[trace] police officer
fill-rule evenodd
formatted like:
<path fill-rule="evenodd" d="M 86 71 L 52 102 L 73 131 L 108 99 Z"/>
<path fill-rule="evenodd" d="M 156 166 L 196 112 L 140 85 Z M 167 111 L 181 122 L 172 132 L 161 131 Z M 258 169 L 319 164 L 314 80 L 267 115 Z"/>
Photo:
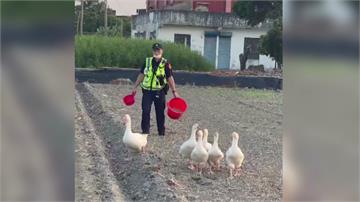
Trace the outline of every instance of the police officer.
<path fill-rule="evenodd" d="M 134 86 L 132 93 L 136 92 L 136 88 L 140 85 L 142 89 L 143 94 L 142 101 L 142 117 L 141 126 L 143 134 L 149 134 L 150 130 L 150 115 L 152 103 L 154 102 L 156 113 L 157 126 L 158 130 L 158 135 L 163 136 L 165 135 L 165 116 L 164 114 L 166 98 L 165 97 L 170 87 L 175 98 L 180 96 L 179 95 L 176 90 L 175 83 L 173 77 L 171 64 L 168 63 L 166 59 L 162 57 L 163 53 L 163 49 L 160 43 L 155 43 L 152 47 L 153 53 L 153 57 L 147 57 L 144 64 L 141 69 Z"/>

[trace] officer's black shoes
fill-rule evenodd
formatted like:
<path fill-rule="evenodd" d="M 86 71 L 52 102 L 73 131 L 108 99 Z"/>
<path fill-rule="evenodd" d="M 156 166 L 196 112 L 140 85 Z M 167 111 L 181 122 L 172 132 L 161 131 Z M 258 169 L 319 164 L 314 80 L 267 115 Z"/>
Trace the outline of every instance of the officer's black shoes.
<path fill-rule="evenodd" d="M 161 136 L 165 136 L 165 133 L 160 133 L 157 135 Z"/>

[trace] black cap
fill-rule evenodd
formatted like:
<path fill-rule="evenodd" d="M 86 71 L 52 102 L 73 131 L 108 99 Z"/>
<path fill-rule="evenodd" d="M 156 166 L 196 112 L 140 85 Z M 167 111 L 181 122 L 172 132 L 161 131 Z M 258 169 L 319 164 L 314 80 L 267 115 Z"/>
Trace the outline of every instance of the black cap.
<path fill-rule="evenodd" d="M 153 50 L 156 50 L 163 49 L 160 43 L 154 43 L 152 47 Z"/>

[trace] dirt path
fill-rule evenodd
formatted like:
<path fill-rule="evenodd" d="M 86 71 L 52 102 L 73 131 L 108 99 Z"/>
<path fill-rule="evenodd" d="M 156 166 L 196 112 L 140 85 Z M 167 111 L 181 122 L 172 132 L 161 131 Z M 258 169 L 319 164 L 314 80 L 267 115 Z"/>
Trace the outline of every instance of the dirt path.
<path fill-rule="evenodd" d="M 82 99 L 85 100 L 84 107 L 89 115 L 94 125 L 94 131 L 98 137 L 103 141 L 102 146 L 98 144 L 98 147 L 103 147 L 105 152 L 106 157 L 109 161 L 110 169 L 118 183 L 120 189 L 124 194 L 126 201 L 155 201 L 159 199 L 170 201 L 176 198 L 175 193 L 166 186 L 165 179 L 162 178 L 161 174 L 159 175 L 157 171 L 157 167 L 152 166 L 158 161 L 157 156 L 150 152 L 144 155 L 134 155 L 127 150 L 122 144 L 121 140 L 124 129 L 119 123 L 119 121 L 114 120 L 108 112 L 104 111 L 100 103 L 93 95 L 85 85 L 78 83 L 76 87 Z"/>
<path fill-rule="evenodd" d="M 124 107 L 120 98 L 129 92 L 130 86 L 125 85 L 95 84 L 79 84 L 75 87 L 84 101 L 86 110 L 94 124 L 96 134 L 103 140 L 106 156 L 109 161 L 110 167 L 126 199 L 137 201 L 150 201 L 154 200 L 171 201 L 220 201 L 243 200 L 281 200 L 282 190 L 282 154 L 281 150 L 282 96 L 280 92 L 242 89 L 179 86 L 178 88 L 182 96 L 190 103 L 188 111 L 181 121 L 173 121 L 167 120 L 167 136 L 161 138 L 156 135 L 156 126 L 153 109 L 151 134 L 148 140 L 148 153 L 144 155 L 131 155 L 124 149 L 121 141 L 123 130 L 119 120 L 126 113 L 131 114 L 134 131 L 139 131 L 141 115 L 140 103 L 141 95 L 136 95 L 136 104 L 132 107 Z M 235 131 L 240 132 L 240 140 L 239 144 L 246 156 L 241 177 L 231 180 L 227 180 L 227 172 L 224 170 L 212 176 L 207 175 L 199 176 L 195 173 L 190 172 L 186 167 L 184 160 L 179 157 L 178 150 L 182 142 L 189 137 L 191 125 L 196 122 L 200 123 L 200 127 L 208 127 L 210 135 L 209 139 L 212 143 L 212 136 L 215 131 L 219 131 L 220 135 L 219 142 L 221 149 L 225 152 L 230 145 L 230 132 Z M 131 162 L 128 157 L 132 157 Z"/>
<path fill-rule="evenodd" d="M 123 201 L 124 197 L 115 180 L 114 176 L 109 168 L 109 163 L 105 156 L 105 152 L 102 145 L 102 142 L 95 133 L 95 130 L 90 119 L 87 114 L 80 97 L 76 91 L 75 94 L 75 105 L 76 109 L 75 122 L 75 137 L 76 145 L 75 143 L 76 163 L 76 177 L 75 181 L 76 187 L 76 197 L 77 201 Z"/>

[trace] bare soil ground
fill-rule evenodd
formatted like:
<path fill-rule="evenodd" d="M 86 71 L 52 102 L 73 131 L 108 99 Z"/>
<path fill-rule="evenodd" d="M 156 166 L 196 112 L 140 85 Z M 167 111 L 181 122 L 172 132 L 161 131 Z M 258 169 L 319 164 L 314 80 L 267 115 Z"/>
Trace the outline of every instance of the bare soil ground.
<path fill-rule="evenodd" d="M 117 184 L 113 174 L 110 170 L 109 162 L 106 158 L 101 139 L 95 134 L 95 130 L 90 119 L 87 114 L 81 100 L 80 96 L 76 92 L 75 99 L 75 105 L 76 109 L 75 120 L 75 140 L 76 166 L 76 177 L 75 181 L 76 185 L 76 197 L 77 201 L 103 201 L 108 200 L 117 201 L 125 199 Z"/>
<path fill-rule="evenodd" d="M 127 85 L 99 84 L 85 84 L 76 85 L 76 90 L 83 104 L 77 102 L 77 116 L 88 116 L 89 119 L 76 120 L 77 170 L 88 172 L 77 172 L 77 192 L 77 200 L 88 200 L 87 195 L 103 200 L 148 201 L 205 201 L 272 200 L 281 201 L 282 190 L 282 93 L 274 91 L 231 88 L 225 88 L 182 86 L 177 87 L 181 96 L 186 99 L 189 105 L 188 110 L 183 118 L 177 121 L 166 119 L 166 125 L 167 129 L 165 138 L 157 136 L 156 122 L 154 108 L 152 109 L 151 134 L 148 139 L 147 153 L 142 155 L 128 153 L 121 141 L 124 129 L 120 122 L 121 117 L 128 112 L 132 118 L 132 127 L 134 132 L 140 132 L 141 108 L 141 94 L 140 89 L 136 97 L 136 103 L 129 108 L 122 103 L 122 97 L 130 92 L 131 86 Z M 229 173 L 225 169 L 212 175 L 205 174 L 201 176 L 189 170 L 185 162 L 178 154 L 179 146 L 189 137 L 191 126 L 197 122 L 203 128 L 209 128 L 209 141 L 212 142 L 214 131 L 220 132 L 219 145 L 225 154 L 231 143 L 230 133 L 236 130 L 240 135 L 239 145 L 244 153 L 245 157 L 241 176 L 231 180 L 227 179 Z M 102 160 L 89 160 L 93 164 L 88 165 L 86 159 L 86 153 L 100 154 Z M 107 172 L 102 170 L 108 170 L 107 178 L 99 179 L 102 174 Z M 88 134 L 88 122 L 94 125 Z M 91 183 L 97 179 L 101 180 L 99 184 Z M 92 134 L 90 138 L 98 141 L 89 141 L 88 135 Z M 94 195 L 94 190 L 101 190 Z M 103 167 L 95 164 L 108 165 Z"/>
<path fill-rule="evenodd" d="M 271 77 L 282 78 L 282 70 L 280 69 L 267 69 L 264 71 L 252 70 L 246 69 L 246 70 L 239 71 L 241 70 L 215 70 L 209 73 L 211 75 L 223 77 L 236 76 L 260 76 Z"/>

